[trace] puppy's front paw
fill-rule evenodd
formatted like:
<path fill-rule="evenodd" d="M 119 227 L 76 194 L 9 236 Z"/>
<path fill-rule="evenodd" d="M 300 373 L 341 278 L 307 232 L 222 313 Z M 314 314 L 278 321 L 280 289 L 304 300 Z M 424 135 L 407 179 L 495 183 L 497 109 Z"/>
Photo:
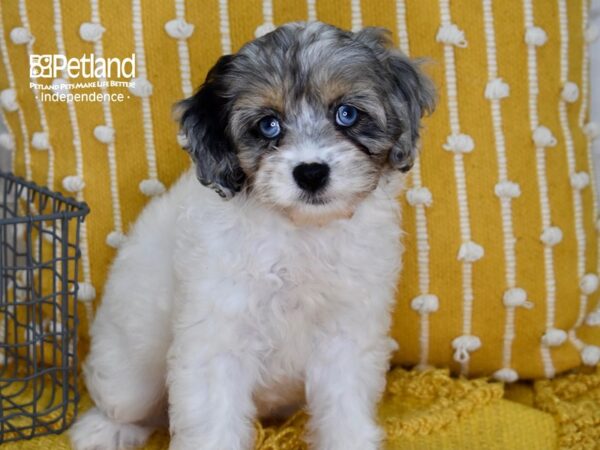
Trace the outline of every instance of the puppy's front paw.
<path fill-rule="evenodd" d="M 73 425 L 69 432 L 72 446 L 76 450 L 119 450 L 132 449 L 140 447 L 147 441 L 153 430 L 152 428 L 143 427 L 135 424 L 120 423 L 113 420 L 108 417 L 101 411 L 97 408 L 93 408 L 80 417 L 78 421 Z"/>
<path fill-rule="evenodd" d="M 202 439 L 195 437 L 191 437 L 179 435 L 176 435 L 171 437 L 171 441 L 169 445 L 169 450 L 251 450 L 253 447 L 252 442 L 241 443 L 239 439 L 229 435 L 232 439 L 229 439 L 225 436 L 217 442 L 215 439 Z"/>
<path fill-rule="evenodd" d="M 382 429 L 374 424 L 364 424 L 354 427 L 345 429 L 339 428 L 335 431 L 330 430 L 318 433 L 318 437 L 313 438 L 314 444 L 311 448 L 315 450 L 378 450 L 382 448 L 382 442 L 384 438 L 384 433 Z"/>
<path fill-rule="evenodd" d="M 195 435 L 183 433 L 175 433 L 171 438 L 169 450 L 252 450 L 254 439 L 253 435 L 246 436 L 242 437 L 237 435 L 229 429 L 212 435 L 207 435 L 202 437 Z"/>

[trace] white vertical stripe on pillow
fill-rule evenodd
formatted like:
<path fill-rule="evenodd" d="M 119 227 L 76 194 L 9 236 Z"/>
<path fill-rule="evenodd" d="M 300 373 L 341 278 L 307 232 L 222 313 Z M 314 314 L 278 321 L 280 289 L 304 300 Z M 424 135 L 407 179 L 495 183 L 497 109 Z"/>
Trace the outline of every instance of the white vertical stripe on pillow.
<path fill-rule="evenodd" d="M 148 178 L 140 182 L 140 191 L 144 194 L 150 196 L 159 195 L 165 191 L 164 185 L 159 181 L 157 168 L 152 115 L 152 110 L 149 97 L 152 93 L 152 86 L 148 79 L 147 73 L 145 47 L 144 42 L 141 0 L 132 0 L 132 11 L 134 43 L 137 67 L 136 87 L 130 90 L 133 94 L 140 97 L 142 109 L 142 118 L 148 174 Z"/>
<path fill-rule="evenodd" d="M 418 282 L 420 295 L 413 300 L 410 306 L 420 314 L 419 361 L 418 367 L 422 369 L 428 367 L 429 349 L 429 314 L 438 308 L 439 302 L 437 298 L 430 295 L 429 250 L 427 219 L 425 211 L 428 202 L 414 202 L 416 234 Z M 396 0 L 396 6 L 397 26 L 400 50 L 409 56 L 409 37 L 407 32 L 405 0 Z M 411 173 L 412 188 L 407 194 L 413 191 L 418 192 L 423 190 L 419 155 L 417 155 Z"/>
<path fill-rule="evenodd" d="M 111 198 L 113 217 L 113 229 L 108 235 L 105 242 L 112 247 L 117 248 L 121 245 L 125 238 L 123 232 L 121 209 L 119 193 L 118 174 L 115 139 L 111 136 L 111 138 L 100 141 L 106 144 L 109 173 Z M 99 126 L 110 132 L 115 132 L 110 101 L 104 99 L 102 103 L 103 118 L 104 124 Z M 91 19 L 91 23 L 101 27 L 101 20 L 99 8 L 99 0 L 90 0 Z M 102 37 L 101 36 L 93 41 L 94 54 L 96 58 L 104 58 L 104 51 Z M 100 89 L 103 96 L 108 94 L 106 87 L 102 86 Z M 102 83 L 106 79 L 99 79 Z"/>
<path fill-rule="evenodd" d="M 255 37 L 260 37 L 274 30 L 275 29 L 273 13 L 273 4 L 272 0 L 263 0 L 262 5 L 263 23 L 256 28 L 255 33 Z"/>
<path fill-rule="evenodd" d="M 228 0 L 219 0 L 219 26 L 221 41 L 221 47 L 223 55 L 227 55 L 232 53 L 232 49 L 230 31 L 229 17 L 228 4 Z"/>
<path fill-rule="evenodd" d="M 409 47 L 409 39 L 406 20 L 406 5 L 405 0 L 396 0 L 396 16 L 397 30 L 400 50 L 408 56 L 410 52 Z"/>
<path fill-rule="evenodd" d="M 583 226 L 583 212 L 581 192 L 584 186 L 575 182 L 577 176 L 574 143 L 568 117 L 568 104 L 573 102 L 574 96 L 573 91 L 574 84 L 568 80 L 569 70 L 569 40 L 567 7 L 566 0 L 558 0 L 560 43 L 560 80 L 563 90 L 559 99 L 558 109 L 560 122 L 565 144 L 567 168 L 571 179 L 574 211 L 574 223 L 577 248 L 577 272 L 578 280 L 572 280 L 577 286 L 585 274 L 586 258 L 585 250 L 586 244 L 586 238 Z M 579 317 L 575 326 L 582 322 L 587 308 L 587 294 L 581 291 L 580 298 Z M 583 345 L 580 340 L 576 338 L 575 331 L 571 330 L 569 336 L 572 343 L 581 350 Z"/>
<path fill-rule="evenodd" d="M 508 95 L 508 86 L 499 78 L 494 18 L 492 4 L 492 0 L 483 0 L 483 15 L 485 34 L 488 76 L 488 87 L 498 85 L 505 88 L 501 95 L 494 95 L 500 93 L 486 91 L 486 96 L 489 100 L 498 168 L 498 183 L 495 190 L 500 202 L 500 207 L 503 235 L 505 270 L 506 292 L 510 295 L 516 287 L 516 272 L 517 264 L 515 250 L 516 239 L 514 234 L 511 201 L 520 194 L 519 185 L 508 180 L 508 168 L 505 137 L 503 129 L 502 111 L 500 103 L 502 98 Z M 518 380 L 518 373 L 511 368 L 512 347 L 515 336 L 515 307 L 524 306 L 527 302 L 526 298 L 518 304 L 504 302 L 506 309 L 505 329 L 503 338 L 502 361 L 502 368 L 493 375 L 503 381 L 512 382 Z M 519 289 L 518 293 L 526 293 Z"/>
<path fill-rule="evenodd" d="M 538 183 L 542 224 L 542 236 L 555 229 L 552 225 L 550 204 L 548 194 L 548 183 L 546 175 L 546 166 L 545 155 L 546 147 L 542 145 L 541 141 L 534 139 L 536 150 L 536 167 Z M 536 45 L 544 45 L 531 42 L 527 46 L 529 107 L 529 117 L 532 136 L 540 129 L 538 110 L 538 98 L 539 90 Z M 544 263 L 546 298 L 546 333 L 551 332 L 554 328 L 555 313 L 556 283 L 554 271 L 553 251 L 551 243 L 546 243 L 544 247 Z M 549 348 L 543 339 L 540 349 L 542 360 L 546 377 L 551 378 L 556 374 Z M 525 34 L 535 29 L 534 22 L 532 0 L 523 0 Z M 555 142 L 550 139 L 547 144 L 551 145 L 550 141 Z"/>
<path fill-rule="evenodd" d="M 49 189 L 54 189 L 54 163 L 55 159 L 54 150 L 49 138 L 50 134 L 44 107 L 42 102 L 39 97 L 39 93 L 37 89 L 33 88 L 34 97 L 40 120 L 40 125 L 43 133 L 45 133 L 48 138 L 47 153 L 47 159 L 48 167 L 46 184 Z M 19 0 L 19 13 L 22 26 L 27 30 L 31 32 L 30 24 L 28 18 L 27 9 L 25 0 Z M 34 54 L 33 47 L 34 39 L 30 39 L 26 45 L 28 56 Z M 35 78 L 31 78 L 31 82 L 35 82 Z"/>
<path fill-rule="evenodd" d="M 362 20 L 362 16 L 360 0 L 350 0 L 351 4 L 351 31 L 356 32 L 363 28 Z"/>
<path fill-rule="evenodd" d="M 87 230 L 87 221 L 81 222 L 80 237 L 80 243 L 83 274 L 83 282 L 79 282 L 79 299 L 84 302 L 87 321 L 91 325 L 93 318 L 93 311 L 92 302 L 95 297 L 95 289 L 92 283 L 91 274 Z M 63 181 L 63 188 L 67 179 L 78 179 L 80 186 L 76 191 L 76 199 L 79 201 L 84 201 L 83 188 L 84 190 L 84 171 L 82 146 L 76 109 L 73 101 L 67 101 L 67 109 L 72 132 L 75 157 L 75 176 L 66 177 Z M 66 52 L 63 35 L 63 28 L 61 4 L 60 0 L 53 0 L 53 15 L 57 52 L 66 57 Z M 62 75 L 65 82 L 69 81 L 67 72 L 64 70 Z"/>
<path fill-rule="evenodd" d="M 454 359 L 461 364 L 461 371 L 464 375 L 468 374 L 468 365 L 470 358 L 470 354 L 480 348 L 481 343 L 478 337 L 471 335 L 472 329 L 473 298 L 472 273 L 473 263 L 483 256 L 483 247 L 472 241 L 464 161 L 464 154 L 472 151 L 475 146 L 471 137 L 461 132 L 457 92 L 457 76 L 455 62 L 454 47 L 464 48 L 468 45 L 463 32 L 452 22 L 450 11 L 450 0 L 439 0 L 441 23 L 436 39 L 444 45 L 444 58 L 450 129 L 451 133 L 444 148 L 453 152 L 454 166 L 458 203 L 460 232 L 462 243 L 457 255 L 462 265 L 463 317 L 462 335 L 458 336 L 453 340 L 452 345 L 455 351 Z"/>
<path fill-rule="evenodd" d="M 317 19 L 316 0 L 307 0 L 307 20 L 310 21 L 316 21 Z"/>
<path fill-rule="evenodd" d="M 189 35 L 181 35 L 177 40 L 179 61 L 180 63 L 180 71 L 183 96 L 186 97 L 190 97 L 193 92 L 190 58 L 189 49 L 187 39 L 189 39 Z M 185 0 L 175 0 L 175 7 L 176 19 L 182 24 L 188 25 L 185 19 Z"/>
<path fill-rule="evenodd" d="M 15 111 L 17 112 L 20 129 L 23 141 L 23 150 L 26 176 L 27 180 L 32 180 L 31 159 L 28 128 L 25 119 L 24 113 L 18 101 L 20 99 L 16 98 L 16 107 Z M 7 34 L 4 28 L 4 23 L 0 6 L 0 48 L 8 82 L 8 89 L 4 89 L 1 93 L 9 93 L 9 90 L 16 94 L 16 85 L 13 71 L 9 56 L 5 38 Z M 11 154 L 11 170 L 14 174 L 15 164 L 15 157 Z M 4 105 L 1 105 L 4 122 L 8 129 L 8 123 L 5 119 Z M 11 131 L 10 134 L 14 141 L 14 135 Z"/>

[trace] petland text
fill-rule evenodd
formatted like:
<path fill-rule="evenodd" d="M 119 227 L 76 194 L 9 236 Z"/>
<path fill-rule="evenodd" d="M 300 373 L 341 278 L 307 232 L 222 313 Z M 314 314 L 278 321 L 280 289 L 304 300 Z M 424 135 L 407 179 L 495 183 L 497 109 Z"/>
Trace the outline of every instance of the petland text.
<path fill-rule="evenodd" d="M 75 79 L 78 78 L 94 78 L 98 79 L 123 78 L 128 79 L 135 78 L 136 66 L 134 54 L 127 58 L 98 58 L 94 54 L 84 55 L 79 58 L 72 57 L 68 59 L 66 56 L 58 54 L 31 54 L 29 58 L 30 66 L 30 78 L 34 79 L 41 78 L 49 78 L 66 77 Z"/>

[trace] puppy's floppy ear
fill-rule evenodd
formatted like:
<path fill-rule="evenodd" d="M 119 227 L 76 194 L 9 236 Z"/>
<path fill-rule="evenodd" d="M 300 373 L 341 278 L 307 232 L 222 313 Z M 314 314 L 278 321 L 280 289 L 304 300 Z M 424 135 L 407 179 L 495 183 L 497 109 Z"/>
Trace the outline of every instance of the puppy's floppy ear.
<path fill-rule="evenodd" d="M 400 128 L 401 132 L 396 143 L 390 151 L 389 160 L 391 167 L 405 172 L 411 169 L 416 155 L 420 129 L 421 118 L 426 114 L 432 113 L 436 102 L 436 90 L 431 80 L 421 71 L 418 61 L 412 60 L 393 46 L 390 32 L 384 28 L 369 27 L 355 33 L 355 39 L 371 48 L 388 73 L 390 84 L 390 101 L 393 109 L 400 122 Z"/>
<path fill-rule="evenodd" d="M 176 113 L 179 117 L 181 129 L 180 133 L 185 137 L 186 144 L 185 148 L 192 158 L 196 166 L 197 178 L 202 184 L 212 188 L 222 197 L 228 199 L 240 191 L 245 179 L 245 175 L 241 168 L 234 148 L 226 132 L 230 110 L 230 100 L 226 97 L 224 79 L 234 56 L 227 55 L 221 57 L 209 72 L 204 83 L 193 96 L 178 103 L 175 108 Z"/>

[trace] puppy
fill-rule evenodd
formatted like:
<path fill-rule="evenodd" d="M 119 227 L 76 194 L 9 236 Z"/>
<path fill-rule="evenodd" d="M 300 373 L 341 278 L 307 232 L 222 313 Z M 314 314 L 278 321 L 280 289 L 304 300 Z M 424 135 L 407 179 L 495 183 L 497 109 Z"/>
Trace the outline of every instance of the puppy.
<path fill-rule="evenodd" d="M 307 439 L 316 450 L 367 450 L 379 448 L 383 435 L 376 421 L 376 406 L 384 388 L 389 356 L 396 346 L 388 335 L 401 254 L 398 196 L 404 174 L 413 164 L 421 116 L 433 108 L 435 90 L 416 64 L 393 47 L 387 31 L 370 27 L 354 34 L 319 22 L 287 24 L 245 45 L 237 54 L 221 57 L 195 95 L 179 104 L 181 129 L 194 165 L 166 194 L 153 200 L 142 213 L 111 268 L 101 305 L 91 331 L 91 348 L 84 370 L 87 387 L 97 407 L 82 416 L 70 432 L 75 449 L 124 449 L 142 445 L 167 414 L 173 450 L 235 450 L 253 448 L 253 420 L 257 417 L 286 415 L 306 402 L 310 417 Z"/>

